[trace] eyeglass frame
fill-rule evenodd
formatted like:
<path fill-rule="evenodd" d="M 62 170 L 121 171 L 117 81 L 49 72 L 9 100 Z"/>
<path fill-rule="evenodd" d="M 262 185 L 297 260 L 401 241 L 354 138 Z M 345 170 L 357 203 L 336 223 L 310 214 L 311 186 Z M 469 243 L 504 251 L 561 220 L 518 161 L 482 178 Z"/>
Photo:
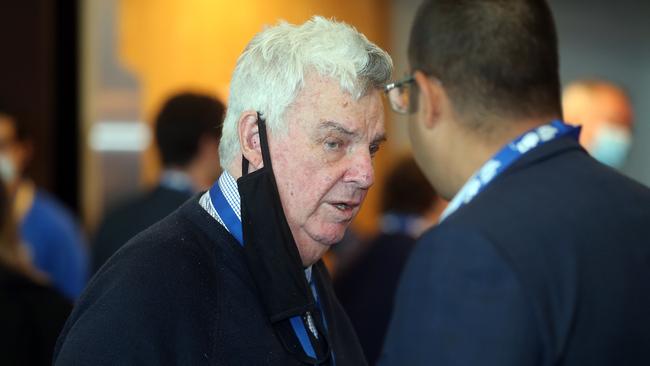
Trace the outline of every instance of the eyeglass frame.
<path fill-rule="evenodd" d="M 388 84 L 384 85 L 384 92 L 390 104 L 392 110 L 396 113 L 404 115 L 410 114 L 414 113 L 417 109 L 417 98 L 413 97 L 416 95 L 417 87 L 415 80 L 414 73 L 402 79 Z M 413 91 L 409 93 L 408 109 L 403 111 L 396 107 L 396 103 L 391 99 L 390 95 L 390 91 L 395 89 L 407 87 L 413 88 Z"/>

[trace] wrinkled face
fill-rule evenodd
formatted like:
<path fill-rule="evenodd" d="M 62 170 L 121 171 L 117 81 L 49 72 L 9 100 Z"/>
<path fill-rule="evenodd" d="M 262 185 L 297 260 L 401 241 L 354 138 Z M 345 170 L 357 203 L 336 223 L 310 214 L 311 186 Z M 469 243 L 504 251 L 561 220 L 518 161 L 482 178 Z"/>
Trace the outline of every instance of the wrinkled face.
<path fill-rule="evenodd" d="M 375 90 L 356 101 L 347 93 L 342 92 L 337 81 L 310 74 L 306 79 L 304 86 L 284 115 L 287 126 L 287 132 L 270 137 L 271 158 L 280 196 L 285 214 L 301 255 L 304 265 L 310 265 L 319 259 L 331 245 L 341 240 L 347 227 L 358 212 L 369 188 L 374 182 L 372 159 L 385 137 L 383 109 L 380 91 Z"/>

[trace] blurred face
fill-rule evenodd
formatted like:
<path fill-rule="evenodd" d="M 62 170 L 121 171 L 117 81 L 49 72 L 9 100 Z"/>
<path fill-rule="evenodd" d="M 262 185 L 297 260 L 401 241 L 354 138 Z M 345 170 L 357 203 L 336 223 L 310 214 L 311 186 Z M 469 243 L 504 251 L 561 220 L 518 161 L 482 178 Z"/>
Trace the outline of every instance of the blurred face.
<path fill-rule="evenodd" d="M 356 101 L 350 95 L 341 91 L 338 82 L 310 74 L 306 79 L 305 85 L 285 114 L 288 132 L 270 137 L 271 158 L 281 200 L 287 220 L 297 244 L 304 265 L 310 265 L 319 259 L 331 245 L 341 240 L 347 227 L 358 212 L 369 188 L 374 182 L 372 159 L 385 137 L 383 109 L 380 92 L 375 90 Z"/>
<path fill-rule="evenodd" d="M 633 122 L 632 107 L 626 95 L 616 87 L 605 84 L 601 84 L 590 88 L 578 85 L 569 87 L 564 91 L 562 101 L 563 105 L 564 117 L 567 122 L 582 125 L 582 130 L 580 136 L 580 142 L 589 150 L 593 145 L 599 130 L 609 125 L 614 125 L 624 130 L 631 131 Z"/>
<path fill-rule="evenodd" d="M 4 180 L 6 184 L 10 186 L 14 185 L 19 178 L 23 167 L 26 156 L 26 152 L 24 147 L 17 139 L 15 126 L 8 116 L 0 115 L 0 178 Z"/>

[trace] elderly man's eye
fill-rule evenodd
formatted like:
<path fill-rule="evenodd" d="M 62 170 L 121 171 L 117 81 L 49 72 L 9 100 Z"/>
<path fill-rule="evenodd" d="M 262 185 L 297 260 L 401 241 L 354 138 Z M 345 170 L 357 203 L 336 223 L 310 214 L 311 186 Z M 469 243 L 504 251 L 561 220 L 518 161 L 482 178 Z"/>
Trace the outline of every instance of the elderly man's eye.
<path fill-rule="evenodd" d="M 371 144 L 369 147 L 369 151 L 371 156 L 374 157 L 377 152 L 379 151 L 380 147 L 380 145 L 378 144 Z"/>
<path fill-rule="evenodd" d="M 327 140 L 326 139 L 325 144 L 326 149 L 331 150 L 337 150 L 341 148 L 343 144 L 340 140 Z"/>

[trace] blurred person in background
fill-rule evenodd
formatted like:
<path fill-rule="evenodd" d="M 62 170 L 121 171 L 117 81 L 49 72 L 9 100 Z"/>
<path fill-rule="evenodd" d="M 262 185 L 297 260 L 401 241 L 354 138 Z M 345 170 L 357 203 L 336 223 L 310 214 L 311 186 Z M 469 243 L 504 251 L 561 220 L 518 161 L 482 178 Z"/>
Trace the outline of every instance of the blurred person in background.
<path fill-rule="evenodd" d="M 349 269 L 338 276 L 335 281 L 335 290 L 356 331 L 369 364 L 374 366 L 379 356 L 393 308 L 393 299 L 402 270 L 419 236 L 434 223 L 444 204 L 439 200 L 434 190 L 413 159 L 409 157 L 399 161 L 389 174 L 386 180 L 382 197 L 382 214 L 380 226 L 380 234 L 364 245 L 365 252 L 351 265 Z"/>
<path fill-rule="evenodd" d="M 163 168 L 161 178 L 157 186 L 150 190 L 130 198 L 110 210 L 102 220 L 94 238 L 92 247 L 93 273 L 97 271 L 118 249 L 134 236 L 171 213 L 194 194 L 208 189 L 220 172 L 219 165 L 218 146 L 225 107 L 223 103 L 211 96 L 193 93 L 182 93 L 173 96 L 164 103 L 155 120 L 155 136 Z"/>
<path fill-rule="evenodd" d="M 55 350 L 55 365 L 105 365 L 125 364 L 176 365 L 304 365 L 361 366 L 367 364 L 352 325 L 337 299 L 321 258 L 330 247 L 340 241 L 374 181 L 373 159 L 385 138 L 382 91 L 392 72 L 391 57 L 350 25 L 316 16 L 299 26 L 281 22 L 256 34 L 240 55 L 231 79 L 229 101 L 218 152 L 223 173 L 206 192 L 195 196 L 174 212 L 132 239 L 102 266 L 69 317 Z"/>
<path fill-rule="evenodd" d="M 650 365 L 650 189 L 593 159 L 578 142 L 580 128 L 563 122 L 557 41 L 553 17 L 546 0 L 428 0 L 418 8 L 411 30 L 407 53 L 413 77 L 386 86 L 393 110 L 413 115 L 408 126 L 414 157 L 429 181 L 443 198 L 451 200 L 441 217 L 441 221 L 418 240 L 401 279 L 380 365 L 529 366 L 555 365 L 572 366 Z"/>
<path fill-rule="evenodd" d="M 580 142 L 593 157 L 605 164 L 620 169 L 625 162 L 632 143 L 633 121 L 633 111 L 631 103 L 625 92 L 618 86 L 610 82 L 602 80 L 579 80 L 571 83 L 564 89 L 562 99 L 565 120 L 569 123 L 582 125 Z"/>
<path fill-rule="evenodd" d="M 5 184 L 0 181 L 0 339 L 0 365 L 51 365 L 53 352 L 57 337 L 72 307 L 71 303 L 49 285 L 47 276 L 34 267 L 24 245 L 20 241 L 17 228 L 12 216 L 11 203 Z"/>
<path fill-rule="evenodd" d="M 87 248 L 79 226 L 72 213 L 53 197 L 37 187 L 34 182 L 24 174 L 32 156 L 33 144 L 24 124 L 7 113 L 0 112 L 0 177 L 7 187 L 12 200 L 12 208 L 19 225 L 19 232 L 26 245 L 31 260 L 35 267 L 49 277 L 55 288 L 69 299 L 74 300 L 79 296 L 86 283 L 88 275 L 88 259 Z"/>

